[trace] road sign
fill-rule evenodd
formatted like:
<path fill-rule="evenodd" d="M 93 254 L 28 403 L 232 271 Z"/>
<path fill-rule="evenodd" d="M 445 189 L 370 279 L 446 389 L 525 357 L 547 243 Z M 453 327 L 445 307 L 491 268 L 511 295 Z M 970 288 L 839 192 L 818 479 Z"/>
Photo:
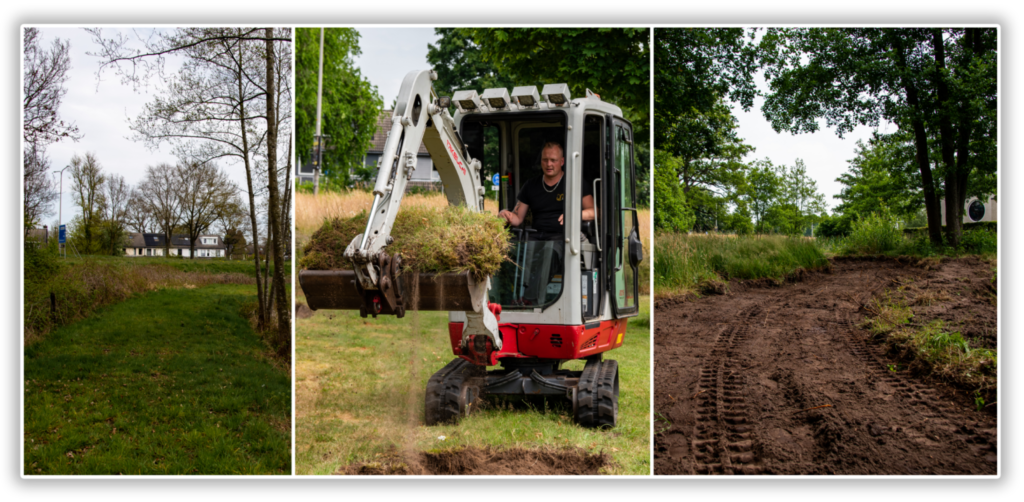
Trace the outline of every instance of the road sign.
<path fill-rule="evenodd" d="M 66 242 L 66 225 L 62 224 L 59 227 L 59 233 L 58 240 L 59 244 L 65 244 Z"/>
<path fill-rule="evenodd" d="M 494 173 L 491 179 L 492 183 L 492 185 L 497 186 L 500 184 L 500 177 L 499 173 Z"/>

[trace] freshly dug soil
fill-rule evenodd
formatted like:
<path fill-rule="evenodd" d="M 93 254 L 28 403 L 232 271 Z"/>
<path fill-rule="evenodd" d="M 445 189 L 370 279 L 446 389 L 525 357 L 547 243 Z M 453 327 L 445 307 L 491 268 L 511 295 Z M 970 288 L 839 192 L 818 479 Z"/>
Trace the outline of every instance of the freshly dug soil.
<path fill-rule="evenodd" d="M 970 392 L 906 370 L 892 371 L 882 345 L 872 342 L 869 333 L 860 327 L 872 299 L 904 284 L 908 302 L 926 296 L 914 309 L 916 323 L 941 318 L 978 346 L 995 346 L 996 313 L 991 265 L 975 258 L 937 261 L 882 259 L 836 259 L 831 270 L 803 273 L 778 286 L 770 281 L 731 282 L 725 295 L 658 300 L 655 307 L 655 475 L 732 474 L 873 474 L 877 475 L 962 474 L 996 475 L 997 458 L 995 405 L 976 411 Z"/>
<path fill-rule="evenodd" d="M 382 455 L 377 462 L 354 464 L 343 468 L 338 474 L 352 475 L 599 475 L 599 469 L 610 462 L 610 456 L 604 453 L 590 454 L 581 449 L 546 449 L 530 450 L 521 448 L 499 449 L 489 447 L 484 449 L 470 448 L 433 453 L 421 452 L 410 462 L 395 451 Z"/>
<path fill-rule="evenodd" d="M 389 254 L 401 254 L 405 268 L 417 272 L 470 272 L 479 280 L 494 274 L 507 258 L 511 235 L 505 228 L 504 221 L 489 213 L 475 212 L 461 206 L 449 206 L 443 209 L 413 206 L 401 210 L 396 217 L 391 233 L 394 242 L 386 248 Z M 350 218 L 335 218 L 326 220 L 304 247 L 300 268 L 312 270 L 328 270 L 351 269 L 351 263 L 342 256 L 350 242 L 365 230 L 369 215 L 365 211 Z"/>

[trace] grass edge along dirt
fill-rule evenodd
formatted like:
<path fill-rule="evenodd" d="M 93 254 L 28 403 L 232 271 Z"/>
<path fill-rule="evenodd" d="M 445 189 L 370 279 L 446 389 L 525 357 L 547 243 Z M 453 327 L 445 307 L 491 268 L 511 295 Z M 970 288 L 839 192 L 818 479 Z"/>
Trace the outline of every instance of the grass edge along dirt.
<path fill-rule="evenodd" d="M 356 312 L 320 311 L 296 322 L 296 474 L 335 474 L 351 465 L 377 462 L 390 456 L 397 450 L 408 458 L 425 451 L 449 451 L 464 447 L 561 448 L 575 445 L 591 453 L 604 452 L 611 455 L 611 464 L 601 472 L 608 474 L 649 475 L 650 387 L 649 298 L 641 297 L 639 317 L 629 319 L 624 346 L 606 354 L 606 358 L 619 361 L 620 377 L 619 423 L 614 429 L 600 430 L 582 428 L 573 422 L 571 406 L 557 398 L 526 403 L 515 399 L 489 401 L 489 405 L 452 425 L 423 426 L 423 402 L 426 382 L 432 374 L 453 359 L 444 312 L 411 312 L 404 318 L 361 319 Z M 571 361 L 565 367 L 580 370 L 584 361 Z"/>
<path fill-rule="evenodd" d="M 670 232 L 658 232 L 655 236 L 653 267 L 656 297 L 690 294 L 713 290 L 721 292 L 725 283 L 732 279 L 752 279 L 769 278 L 780 280 L 800 269 L 812 270 L 830 266 L 827 257 L 813 240 L 797 237 L 775 236 L 742 236 L 689 234 Z"/>
<path fill-rule="evenodd" d="M 873 340 L 883 344 L 889 354 L 895 356 L 902 364 L 889 365 L 890 371 L 898 371 L 905 368 L 921 376 L 933 377 L 951 384 L 972 394 L 979 408 L 994 401 L 996 395 L 998 354 L 997 349 L 972 347 L 971 340 L 965 340 L 960 332 L 949 330 L 943 320 L 935 319 L 923 324 L 914 322 L 914 312 L 892 291 L 888 291 L 881 296 L 874 298 L 867 308 L 871 315 L 866 317 L 861 326 L 871 332 Z"/>
<path fill-rule="evenodd" d="M 290 372 L 276 364 L 263 342 L 238 311 L 252 292 L 252 286 L 228 284 L 191 289 L 164 289 L 101 308 L 86 320 L 56 329 L 46 338 L 25 348 L 24 474 L 290 474 L 291 453 L 291 397 Z"/>

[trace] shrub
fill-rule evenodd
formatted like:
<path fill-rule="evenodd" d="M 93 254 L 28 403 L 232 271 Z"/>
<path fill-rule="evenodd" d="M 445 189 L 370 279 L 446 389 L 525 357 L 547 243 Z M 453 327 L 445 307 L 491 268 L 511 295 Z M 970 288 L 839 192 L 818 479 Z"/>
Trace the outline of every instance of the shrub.
<path fill-rule="evenodd" d="M 871 214 L 861 218 L 852 224 L 850 233 L 845 242 L 846 254 L 884 254 L 897 250 L 903 242 L 902 233 L 899 228 L 897 219 L 890 214 L 886 209 L 881 212 Z"/>

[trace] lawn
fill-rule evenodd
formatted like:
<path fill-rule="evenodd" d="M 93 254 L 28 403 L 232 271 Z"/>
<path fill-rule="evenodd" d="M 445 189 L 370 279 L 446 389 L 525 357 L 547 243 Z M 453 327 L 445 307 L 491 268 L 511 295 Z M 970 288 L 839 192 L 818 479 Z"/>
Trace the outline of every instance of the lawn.
<path fill-rule="evenodd" d="M 97 310 L 86 319 L 52 330 L 45 338 L 24 348 L 24 474 L 290 474 L 290 383 L 287 368 L 272 358 L 268 348 L 240 313 L 242 305 L 256 296 L 253 285 L 217 284 L 197 288 L 159 289 Z"/>
<path fill-rule="evenodd" d="M 557 399 L 528 403 L 491 399 L 486 406 L 455 425 L 425 427 L 423 418 L 424 394 L 428 377 L 453 359 L 447 333 L 447 315 L 443 312 L 408 313 L 404 319 L 388 317 L 361 319 L 356 311 L 317 311 L 311 318 L 296 319 L 296 474 L 331 474 L 352 463 L 368 462 L 391 451 L 409 453 L 479 446 L 535 448 L 576 446 L 591 452 L 610 453 L 613 464 L 602 471 L 607 474 L 649 475 L 650 471 L 650 390 L 649 299 L 643 297 L 640 317 L 630 319 L 624 346 L 607 354 L 607 358 L 620 362 L 620 405 L 618 426 L 609 430 L 586 429 L 573 424 L 571 406 Z M 582 361 L 571 362 L 571 369 L 582 369 Z M 298 301 L 305 303 L 300 291 Z"/>

